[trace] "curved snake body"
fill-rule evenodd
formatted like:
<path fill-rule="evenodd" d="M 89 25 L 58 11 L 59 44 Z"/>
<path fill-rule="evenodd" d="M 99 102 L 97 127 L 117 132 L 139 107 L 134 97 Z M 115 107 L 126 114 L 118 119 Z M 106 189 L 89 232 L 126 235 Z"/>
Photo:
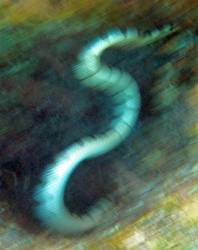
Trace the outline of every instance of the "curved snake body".
<path fill-rule="evenodd" d="M 64 204 L 64 191 L 70 177 L 73 172 L 83 160 L 99 156 L 108 152 L 120 144 L 130 133 L 137 119 L 140 107 L 140 95 L 136 82 L 129 74 L 102 64 L 100 60 L 100 55 L 107 49 L 115 46 L 129 46 L 133 48 L 146 45 L 166 36 L 172 32 L 169 26 L 160 31 L 156 30 L 149 35 L 139 35 L 135 29 L 129 29 L 123 33 L 119 30 L 115 30 L 110 32 L 105 36 L 97 39 L 91 43 L 83 50 L 79 56 L 78 61 L 74 68 L 74 73 L 83 85 L 103 92 L 112 98 L 114 105 L 114 112 L 117 118 L 112 120 L 109 128 L 105 133 L 92 137 L 87 137 L 72 145 L 57 156 L 53 164 L 47 167 L 47 169 L 43 172 L 40 185 L 36 187 L 34 194 L 34 198 L 39 204 L 33 209 L 36 215 L 47 228 L 66 234 L 76 234 L 84 232 L 96 226 L 100 220 L 108 203 L 102 201 L 91 208 L 89 213 L 80 217 L 72 214 Z"/>

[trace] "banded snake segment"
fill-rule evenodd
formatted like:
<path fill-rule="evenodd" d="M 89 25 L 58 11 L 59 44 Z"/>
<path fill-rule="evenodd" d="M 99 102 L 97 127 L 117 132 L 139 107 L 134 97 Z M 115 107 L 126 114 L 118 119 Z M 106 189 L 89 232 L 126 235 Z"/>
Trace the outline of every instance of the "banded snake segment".
<path fill-rule="evenodd" d="M 126 47 L 135 48 L 147 45 L 165 37 L 173 32 L 170 26 L 166 26 L 161 30 L 155 30 L 148 35 L 141 35 L 134 29 L 128 29 L 123 33 L 118 28 L 95 40 L 82 50 L 79 56 L 77 64 L 74 67 L 74 73 L 83 85 L 103 92 L 111 98 L 115 106 L 114 111 L 115 117 L 111 122 L 109 127 L 105 133 L 92 137 L 87 137 L 74 144 L 67 148 L 56 157 L 54 163 L 46 168 L 41 177 L 41 183 L 34 189 L 34 199 L 38 203 L 34 208 L 34 212 L 36 216 L 41 222 L 45 226 L 51 230 L 66 234 L 77 234 L 85 232 L 97 226 L 105 212 L 109 207 L 109 202 L 103 199 L 93 206 L 86 215 L 78 216 L 71 213 L 64 203 L 64 191 L 69 179 L 74 171 L 82 161 L 102 155 L 110 151 L 120 144 L 130 133 L 136 122 L 140 108 L 140 93 L 136 81 L 127 73 L 114 68 L 110 68 L 100 62 L 100 55 L 107 49 L 111 47 Z"/>

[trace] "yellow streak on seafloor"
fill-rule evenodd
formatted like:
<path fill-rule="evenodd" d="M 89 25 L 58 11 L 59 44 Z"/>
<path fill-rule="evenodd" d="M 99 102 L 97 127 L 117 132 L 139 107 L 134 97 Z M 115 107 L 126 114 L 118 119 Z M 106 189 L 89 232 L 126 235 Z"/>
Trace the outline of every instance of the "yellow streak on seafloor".
<path fill-rule="evenodd" d="M 72 16 L 77 16 L 83 13 L 91 13 L 94 8 L 104 8 L 104 0 L 93 0 L 95 1 L 87 0 L 78 0 L 78 4 L 74 1 L 63 0 L 59 1 L 41 0 L 43 1 L 37 0 L 22 0 L 14 3 L 10 0 L 2 0 L 0 4 L 0 26 L 5 26 L 9 24 L 9 23 L 14 24 L 19 24 L 27 22 L 40 22 L 56 20 L 59 21 Z M 108 4 L 112 3 L 110 1 Z"/>

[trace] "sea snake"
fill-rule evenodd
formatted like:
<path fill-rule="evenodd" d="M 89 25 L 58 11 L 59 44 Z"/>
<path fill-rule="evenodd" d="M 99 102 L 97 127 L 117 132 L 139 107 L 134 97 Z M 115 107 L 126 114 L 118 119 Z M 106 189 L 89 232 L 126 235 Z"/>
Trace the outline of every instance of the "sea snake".
<path fill-rule="evenodd" d="M 173 29 L 169 26 L 165 26 L 163 29 L 154 31 L 147 35 L 138 33 L 136 29 L 128 29 L 124 32 L 118 29 L 108 32 L 105 36 L 98 38 L 86 46 L 79 55 L 78 61 L 74 67 L 74 74 L 82 85 L 101 91 L 110 97 L 114 105 L 114 117 L 106 131 L 102 134 L 91 137 L 87 137 L 82 139 L 78 142 L 68 147 L 55 158 L 54 163 L 49 166 L 42 172 L 40 184 L 36 186 L 33 197 L 37 204 L 33 209 L 36 216 L 41 222 L 45 226 L 49 229 L 55 231 L 65 234 L 76 234 L 83 233 L 97 226 L 105 212 L 109 204 L 106 200 L 99 202 L 93 207 L 89 211 L 86 215 L 78 216 L 71 213 L 64 203 L 64 194 L 65 188 L 71 175 L 81 162 L 88 159 L 102 155 L 110 151 L 120 144 L 130 133 L 136 122 L 140 108 L 140 93 L 136 81 L 127 73 L 114 68 L 110 68 L 102 63 L 100 59 L 102 53 L 107 49 L 111 47 L 119 47 L 129 46 L 133 48 L 147 45 L 172 33 Z"/>

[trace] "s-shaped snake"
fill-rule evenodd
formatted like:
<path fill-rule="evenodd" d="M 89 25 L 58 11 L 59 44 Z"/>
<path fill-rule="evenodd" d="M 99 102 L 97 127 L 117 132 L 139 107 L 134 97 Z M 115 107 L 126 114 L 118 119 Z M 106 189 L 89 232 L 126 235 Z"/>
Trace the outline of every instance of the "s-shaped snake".
<path fill-rule="evenodd" d="M 98 38 L 88 45 L 80 54 L 77 63 L 74 68 L 74 73 L 83 85 L 103 92 L 112 98 L 115 107 L 113 112 L 118 116 L 111 121 L 110 128 L 103 134 L 92 137 L 87 137 L 74 144 L 67 148 L 55 158 L 54 163 L 48 167 L 42 174 L 41 180 L 41 184 L 36 187 L 34 194 L 34 198 L 38 204 L 34 209 L 35 214 L 45 226 L 52 230 L 67 234 L 77 234 L 82 233 L 96 226 L 104 214 L 104 209 L 101 209 L 100 202 L 90 209 L 89 213 L 80 217 L 71 213 L 64 203 L 64 194 L 65 188 L 71 175 L 81 162 L 88 159 L 105 154 L 117 146 L 130 134 L 131 130 L 136 122 L 140 108 L 140 95 L 138 87 L 135 80 L 127 73 L 114 68 L 110 68 L 100 62 L 100 55 L 107 49 L 111 47 L 116 47 L 131 46 L 134 48 L 147 45 L 168 35 L 174 31 L 169 26 L 165 26 L 162 30 L 155 30 L 148 35 L 139 35 L 136 29 L 128 29 L 123 34 L 119 29 L 109 32 L 106 36 Z M 108 208 L 108 203 L 101 202 Z"/>

